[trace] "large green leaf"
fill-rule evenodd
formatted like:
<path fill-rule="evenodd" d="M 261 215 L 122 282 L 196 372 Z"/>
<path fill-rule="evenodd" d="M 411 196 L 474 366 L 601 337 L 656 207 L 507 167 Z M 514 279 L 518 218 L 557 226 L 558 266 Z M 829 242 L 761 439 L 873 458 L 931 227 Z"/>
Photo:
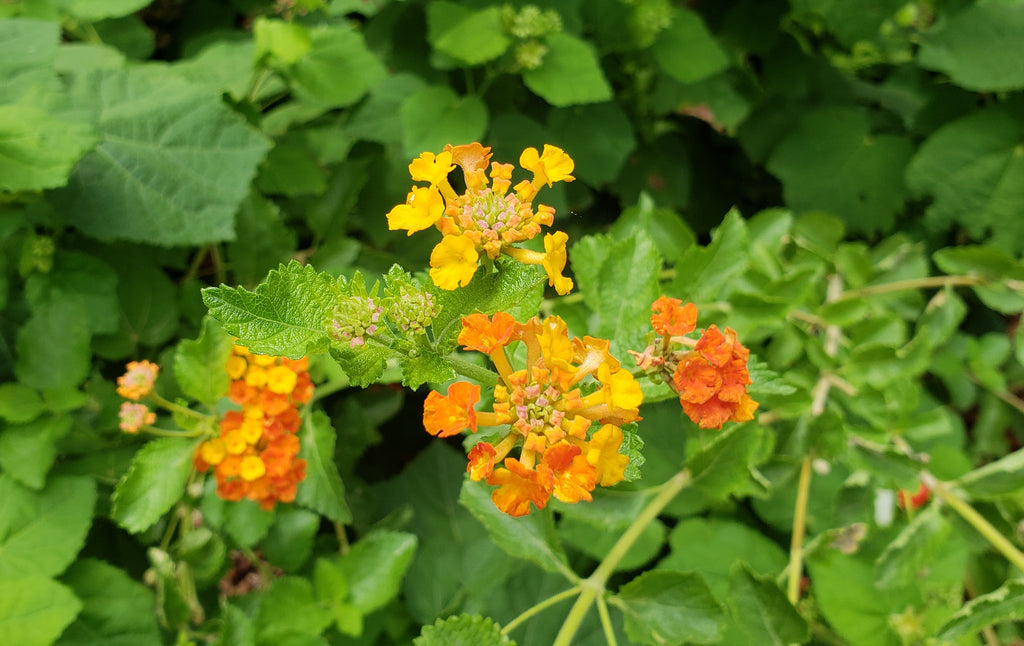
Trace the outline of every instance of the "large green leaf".
<path fill-rule="evenodd" d="M 13 102 L 20 98 L 31 88 L 39 89 L 44 88 L 55 90 L 60 87 L 53 66 L 60 41 L 61 31 L 59 22 L 21 18 L 0 20 L 0 77 L 5 81 L 0 87 L 0 103 Z"/>
<path fill-rule="evenodd" d="M 77 77 L 71 92 L 78 109 L 94 112 L 101 142 L 77 164 L 67 187 L 59 192 L 56 199 L 68 222 L 100 240 L 128 239 L 160 245 L 202 244 L 234 238 L 233 216 L 270 144 L 235 115 L 211 91 L 156 68 L 144 67 L 100 72 Z"/>
<path fill-rule="evenodd" d="M 705 247 L 698 245 L 689 246 L 683 255 L 675 262 L 676 276 L 667 292 L 671 296 L 694 302 L 699 306 L 703 303 L 719 301 L 729 290 L 730 283 L 747 269 L 750 258 L 746 222 L 738 211 L 734 209 L 729 211 L 712 235 L 711 243 Z"/>
<path fill-rule="evenodd" d="M 692 485 L 708 496 L 714 498 L 725 497 L 733 493 L 748 480 L 752 461 L 760 445 L 762 433 L 761 428 L 753 425 L 731 425 L 728 429 L 717 435 L 708 445 L 687 459 L 687 467 L 693 476 Z"/>
<path fill-rule="evenodd" d="M 546 43 L 549 49 L 540 67 L 522 72 L 524 82 L 528 88 L 554 106 L 559 107 L 606 101 L 612 98 L 612 91 L 601 67 L 597 54 L 591 44 L 567 33 L 559 32 L 548 36 Z"/>
<path fill-rule="evenodd" d="M 338 563 L 348 585 L 350 603 L 361 612 L 367 614 L 384 606 L 394 599 L 400 591 L 403 577 L 415 554 L 418 542 L 416 536 L 407 533 L 388 531 L 376 531 L 362 537 L 349 552 L 341 556 Z"/>
<path fill-rule="evenodd" d="M 973 498 L 982 499 L 996 499 L 1006 496 L 1015 496 L 1020 494 L 1021 489 L 1024 485 L 1024 449 L 1020 449 L 1000 459 L 985 465 L 966 474 L 957 480 L 957 484 Z"/>
<path fill-rule="evenodd" d="M 550 512 L 536 511 L 526 516 L 514 518 L 499 510 L 491 499 L 492 486 L 466 479 L 463 484 L 459 500 L 487 530 L 493 541 L 510 555 L 531 561 L 546 570 L 560 573 L 573 581 L 576 577 L 568 567 L 564 552 L 559 542 Z"/>
<path fill-rule="evenodd" d="M 58 646 L 159 646 L 162 642 L 154 611 L 154 596 L 152 591 L 120 569 L 97 559 L 83 559 L 72 565 L 62 579 L 83 603 L 82 610 L 75 622 L 65 631 L 58 642 Z"/>
<path fill-rule="evenodd" d="M 902 136 L 886 134 L 871 134 L 868 115 L 855 107 L 831 107 L 817 110 L 804 116 L 793 131 L 782 140 L 767 162 L 768 169 L 782 180 L 786 205 L 797 210 L 823 210 L 841 216 L 851 229 L 867 233 L 890 229 L 896 214 L 903 204 L 903 171 L 913 151 L 910 141 Z"/>
<path fill-rule="evenodd" d="M 502 29 L 502 11 L 500 7 L 493 6 L 480 10 L 474 10 L 446 0 L 437 0 L 427 5 L 428 40 L 435 49 L 451 57 L 470 65 L 477 65 L 498 57 L 508 49 L 510 41 Z"/>
<path fill-rule="evenodd" d="M 94 22 L 106 18 L 113 18 L 127 16 L 136 12 L 150 4 L 149 0 L 53 0 L 53 4 L 71 16 L 83 21 Z"/>
<path fill-rule="evenodd" d="M 192 468 L 192 459 L 198 441 L 174 438 L 162 438 L 150 442 L 138 451 L 129 470 L 117 485 L 112 500 L 111 516 L 119 524 L 132 533 L 142 532 L 150 527 L 180 499 L 184 496 L 184 488 Z"/>
<path fill-rule="evenodd" d="M 27 424 L 10 425 L 0 431 L 0 464 L 6 472 L 21 483 L 37 491 L 44 486 L 45 479 L 57 456 L 57 440 L 66 435 L 72 424 L 72 418 L 68 415 L 43 417 Z"/>
<path fill-rule="evenodd" d="M 612 602 L 624 612 L 626 632 L 633 641 L 654 646 L 660 644 L 689 642 L 701 644 L 708 644 L 717 642 L 725 628 L 726 615 L 722 606 L 717 602 L 700 573 L 696 572 L 650 571 L 642 574 L 620 588 Z"/>
<path fill-rule="evenodd" d="M 4 577 L 0 579 L 0 643 L 22 646 L 48 646 L 56 640 L 67 625 L 71 623 L 82 608 L 82 604 L 68 588 L 48 578 L 34 576 L 14 579 Z"/>
<path fill-rule="evenodd" d="M 553 142 L 570 152 L 575 162 L 574 176 L 596 187 L 615 179 L 636 146 L 636 139 L 628 117 L 615 101 L 597 104 L 556 109 L 551 112 L 549 119 L 549 130 L 555 137 Z"/>
<path fill-rule="evenodd" d="M 55 257 L 52 269 L 46 273 L 34 273 L 26 279 L 25 289 L 26 295 L 34 311 L 56 301 L 80 300 L 85 310 L 85 321 L 91 334 L 103 334 L 116 332 L 119 320 L 117 296 L 118 276 L 109 265 L 96 256 L 71 250 L 62 249 Z"/>
<path fill-rule="evenodd" d="M 199 338 L 195 340 L 184 340 L 180 342 L 174 356 L 174 375 L 184 394 L 212 408 L 227 393 L 229 381 L 225 366 L 233 344 L 232 340 L 217 321 L 211 318 L 206 318 Z"/>
<path fill-rule="evenodd" d="M 570 258 L 585 302 L 596 315 L 591 321 L 587 333 L 597 337 L 610 339 L 612 352 L 621 360 L 625 359 L 627 349 L 642 350 L 644 337 L 650 330 L 651 305 L 661 293 L 658 281 L 661 260 L 654 242 L 646 231 L 636 229 L 628 238 L 618 239 L 608 234 L 598 234 L 585 237 L 571 247 Z M 622 290 L 624 276 L 630 276 L 629 290 Z"/>
<path fill-rule="evenodd" d="M 82 546 L 91 524 L 96 492 L 94 481 L 90 478 L 65 476 L 51 478 L 45 489 L 36 493 L 24 488 L 6 474 L 0 477 L 0 536 L 0 581 L 26 576 L 51 576 L 60 573 L 71 563 Z"/>
<path fill-rule="evenodd" d="M 257 644 L 267 644 L 285 643 L 292 635 L 319 636 L 333 620 L 329 611 L 315 600 L 312 585 L 308 579 L 290 576 L 275 580 L 269 590 L 265 592 L 256 619 Z M 321 643 L 308 641 L 303 643 Z"/>
<path fill-rule="evenodd" d="M 673 11 L 671 25 L 660 33 L 653 47 L 654 56 L 661 67 L 673 78 L 684 83 L 691 83 L 711 77 L 729 66 L 728 58 L 714 37 L 708 30 L 699 14 L 691 10 L 678 8 Z"/>
<path fill-rule="evenodd" d="M 730 604 L 735 619 L 751 644 L 762 646 L 786 646 L 790 644 L 805 643 L 809 635 L 809 628 L 807 622 L 793 606 L 775 581 L 773 577 L 757 575 L 744 564 L 739 564 L 733 570 L 730 579 Z"/>
<path fill-rule="evenodd" d="M 318 29 L 311 32 L 312 46 L 309 52 L 291 66 L 289 71 L 293 81 L 296 96 L 300 101 L 309 103 L 324 109 L 348 106 L 356 102 L 386 74 L 385 68 L 377 56 L 368 49 L 362 35 L 352 28 L 343 26 Z"/>
<path fill-rule="evenodd" d="M 1024 220 L 1017 217 L 1024 207 L 1024 140 L 1020 119 L 1000 106 L 974 112 L 946 124 L 934 132 L 919 148 L 906 170 L 907 188 L 919 197 L 929 196 L 933 199 L 926 212 L 926 221 L 932 228 L 943 229 L 955 222 L 964 228 L 973 238 L 980 238 L 991 230 L 994 242 L 1001 247 L 1015 253 L 1024 248 Z"/>
<path fill-rule="evenodd" d="M 53 118 L 38 108 L 14 105 L 0 105 L 0 189 L 11 191 L 34 191 L 66 185 L 72 167 L 97 141 L 95 133 L 89 124 L 78 122 L 66 122 Z"/>
<path fill-rule="evenodd" d="M 81 300 L 74 298 L 46 303 L 38 308 L 18 332 L 17 341 L 18 356 L 14 368 L 21 382 L 39 390 L 75 387 L 87 376 L 90 368 L 89 337 L 85 309 Z"/>
<path fill-rule="evenodd" d="M 311 416 L 307 416 L 299 433 L 300 443 L 299 457 L 307 461 L 307 477 L 299 486 L 296 501 L 300 504 L 311 508 L 338 523 L 346 523 L 351 521 L 351 513 L 345 500 L 345 488 L 334 461 L 336 434 L 328 416 L 322 412 L 318 411 Z"/>
<path fill-rule="evenodd" d="M 492 620 L 478 615 L 458 615 L 443 619 L 439 619 L 432 625 L 423 627 L 420 635 L 413 642 L 413 646 L 515 646 L 515 642 L 502 634 L 500 626 Z"/>
<path fill-rule="evenodd" d="M 934 27 L 923 35 L 918 61 L 922 67 L 943 71 L 956 83 L 967 89 L 986 92 L 1012 90 L 1024 87 L 1024 51 L 1020 35 L 1024 29 L 1024 7 L 1021 3 L 996 0 L 984 0 L 955 13 L 943 15 Z"/>
<path fill-rule="evenodd" d="M 488 110 L 483 101 L 477 96 L 460 96 L 447 86 L 430 85 L 418 90 L 404 98 L 399 113 L 402 130 L 402 143 L 406 155 L 413 158 L 425 151 L 440 152 L 446 144 L 458 145 L 479 141 L 486 131 L 488 120 Z"/>
<path fill-rule="evenodd" d="M 327 321 L 339 295 L 335 279 L 325 273 L 319 273 L 311 266 L 304 266 L 294 260 L 270 273 L 265 281 L 253 291 L 225 286 L 203 289 L 203 298 L 212 316 L 222 322 L 227 332 L 236 336 L 241 344 L 258 353 L 289 357 L 295 359 L 326 350 L 328 345 Z"/>
<path fill-rule="evenodd" d="M 916 515 L 912 522 L 890 543 L 879 557 L 875 565 L 875 575 L 876 585 L 881 588 L 916 585 L 921 572 L 927 570 L 946 541 L 952 527 L 942 516 L 938 506 L 933 505 Z"/>

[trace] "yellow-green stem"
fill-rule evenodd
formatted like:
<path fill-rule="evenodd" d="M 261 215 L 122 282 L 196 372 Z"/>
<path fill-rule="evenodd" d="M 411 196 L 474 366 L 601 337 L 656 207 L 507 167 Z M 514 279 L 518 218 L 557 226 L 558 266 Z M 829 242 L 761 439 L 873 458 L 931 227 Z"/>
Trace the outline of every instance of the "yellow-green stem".
<path fill-rule="evenodd" d="M 591 605 L 597 597 L 605 593 L 605 585 L 616 567 L 645 529 L 690 481 L 690 472 L 684 469 L 662 485 L 658 493 L 642 511 L 620 538 L 591 575 L 580 584 L 581 592 L 558 634 L 553 646 L 569 646 Z"/>
<path fill-rule="evenodd" d="M 968 286 L 986 283 L 986 280 L 975 276 L 934 276 L 922 278 L 905 280 L 870 286 L 843 292 L 834 301 L 842 301 L 875 295 L 915 289 L 932 288 L 950 286 Z"/>
<path fill-rule="evenodd" d="M 944 484 L 928 472 L 922 472 L 921 479 L 923 483 L 970 524 L 998 551 L 1012 564 L 1024 573 L 1024 555 L 1021 551 L 969 504 Z"/>
<path fill-rule="evenodd" d="M 347 554 L 350 548 L 350 544 L 347 538 L 347 534 L 343 523 L 339 522 L 335 522 L 334 525 L 335 532 L 339 543 L 339 553 L 343 555 Z"/>
<path fill-rule="evenodd" d="M 445 357 L 456 373 L 475 380 L 488 387 L 492 387 L 498 384 L 499 376 L 498 374 L 488 369 L 468 362 L 459 358 L 455 354 Z"/>
<path fill-rule="evenodd" d="M 795 605 L 799 601 L 800 589 L 800 580 L 802 575 L 803 561 L 803 543 L 806 527 L 806 512 L 811 476 L 811 463 L 812 459 L 809 454 L 802 461 L 798 484 L 795 512 L 791 542 L 787 596 L 790 602 Z"/>
<path fill-rule="evenodd" d="M 580 590 L 579 586 L 575 586 L 554 595 L 534 605 L 506 624 L 501 630 L 502 635 L 506 635 L 531 617 L 547 608 L 560 602 L 565 599 L 578 594 Z"/>
<path fill-rule="evenodd" d="M 598 596 L 596 601 L 598 611 L 605 637 L 607 646 L 617 646 L 617 639 L 610 618 L 606 602 L 603 596 Z"/>
<path fill-rule="evenodd" d="M 172 412 L 203 420 L 213 419 L 211 416 L 195 411 L 189 408 L 170 401 L 153 391 L 147 396 L 153 403 L 166 409 Z"/>

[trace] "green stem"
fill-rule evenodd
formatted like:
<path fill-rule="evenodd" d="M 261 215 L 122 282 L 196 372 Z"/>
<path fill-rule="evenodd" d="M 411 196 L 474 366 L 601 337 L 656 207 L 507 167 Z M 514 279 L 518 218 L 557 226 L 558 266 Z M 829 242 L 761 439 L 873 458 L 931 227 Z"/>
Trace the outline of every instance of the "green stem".
<path fill-rule="evenodd" d="M 339 543 L 339 553 L 343 555 L 347 554 L 350 549 L 350 544 L 347 538 L 347 534 L 343 523 L 339 522 L 335 522 L 334 525 L 335 532 Z"/>
<path fill-rule="evenodd" d="M 846 291 L 833 300 L 838 301 L 849 300 L 874 295 L 883 294 L 914 289 L 930 288 L 950 286 L 968 286 L 982 284 L 990 281 L 974 276 L 934 276 L 922 278 L 903 280 Z"/>
<path fill-rule="evenodd" d="M 207 433 L 207 429 L 203 428 L 191 431 L 179 431 L 166 429 L 162 429 L 151 426 L 146 426 L 139 429 L 148 434 L 159 437 L 188 438 L 193 438 L 198 437 Z"/>
<path fill-rule="evenodd" d="M 684 469 L 662 485 L 659 492 L 643 510 L 616 543 L 591 575 L 580 584 L 581 592 L 558 634 L 553 646 L 569 646 L 591 605 L 597 597 L 605 593 L 605 585 L 616 567 L 645 529 L 690 481 L 690 472 Z"/>
<path fill-rule="evenodd" d="M 154 391 L 149 393 L 148 397 L 153 403 L 162 407 L 172 412 L 192 417 L 201 420 L 210 420 L 214 419 L 213 417 L 193 410 L 187 407 L 177 404 L 166 399 Z"/>
<path fill-rule="evenodd" d="M 597 608 L 606 640 L 607 646 L 617 646 L 617 639 L 610 618 L 606 602 L 603 596 L 597 596 Z"/>
<path fill-rule="evenodd" d="M 1024 573 L 1024 554 L 1011 542 L 968 503 L 928 472 L 921 472 L 921 481 L 972 526 L 998 551 L 1017 568 Z"/>
<path fill-rule="evenodd" d="M 803 541 L 806 529 L 806 511 L 809 495 L 809 490 L 811 478 L 811 456 L 807 455 L 802 461 L 798 484 L 793 531 L 791 541 L 787 595 L 790 602 L 795 606 L 799 600 L 799 588 L 803 565 Z"/>
<path fill-rule="evenodd" d="M 554 595 L 534 605 L 506 624 L 501 630 L 502 635 L 507 635 L 518 626 L 536 614 L 551 606 L 556 604 L 567 598 L 578 594 L 580 590 L 579 586 L 575 586 Z"/>
<path fill-rule="evenodd" d="M 491 370 L 476 365 L 459 358 L 453 354 L 446 358 L 456 373 L 477 381 L 486 386 L 490 387 L 497 386 L 499 379 L 499 375 Z"/>
<path fill-rule="evenodd" d="M 312 397 L 311 404 L 323 398 L 350 387 L 350 381 L 347 377 L 336 379 L 324 385 L 317 386 Z"/>

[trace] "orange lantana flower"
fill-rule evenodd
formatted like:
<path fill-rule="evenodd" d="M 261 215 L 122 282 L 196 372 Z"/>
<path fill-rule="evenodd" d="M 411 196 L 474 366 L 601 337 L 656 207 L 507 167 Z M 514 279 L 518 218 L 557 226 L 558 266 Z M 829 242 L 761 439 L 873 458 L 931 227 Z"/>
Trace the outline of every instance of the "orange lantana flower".
<path fill-rule="evenodd" d="M 545 239 L 545 253 L 518 248 L 512 245 L 535 238 L 544 226 L 552 226 L 555 210 L 545 205 L 532 205 L 539 188 L 555 181 L 572 181 L 573 160 L 559 148 L 545 144 L 542 155 L 532 148 L 527 148 L 521 157 L 521 165 L 533 173 L 533 180 L 523 180 L 513 188 L 511 182 L 513 166 L 490 161 L 490 148 L 477 143 L 455 146 L 448 144 L 441 153 L 424 152 L 408 166 L 413 181 L 429 182 L 429 187 L 412 187 L 404 204 L 395 206 L 387 215 L 389 230 L 406 230 L 409 235 L 434 225 L 444 236 L 433 251 L 430 260 L 432 281 L 441 289 L 453 290 L 469 283 L 475 273 L 480 256 L 485 254 L 492 260 L 506 254 L 528 264 L 544 265 L 550 283 L 562 295 L 572 290 L 572 280 L 562 275 L 566 262 L 565 243 L 567 236 L 560 232 Z M 447 180 L 448 175 L 457 166 L 461 168 L 466 189 L 459 195 Z M 485 172 L 490 162 L 489 180 Z"/>
<path fill-rule="evenodd" d="M 218 436 L 205 441 L 197 448 L 193 461 L 200 472 L 213 470 L 219 496 L 226 500 L 235 501 L 248 498 L 259 503 L 262 508 L 269 510 L 278 502 L 290 502 L 295 499 L 298 483 L 305 478 L 306 462 L 298 458 L 299 448 L 298 431 L 302 423 L 297 408 L 311 400 L 313 388 L 307 371 L 309 363 L 304 359 L 295 361 L 280 357 L 252 354 L 246 348 L 236 345 L 225 367 L 231 380 L 227 396 L 242 409 L 227 411 L 220 420 Z"/>
<path fill-rule="evenodd" d="M 656 333 L 662 336 L 684 335 L 693 331 L 696 327 L 697 309 L 693 303 L 687 303 L 681 306 L 681 300 L 662 296 L 652 304 L 652 309 L 655 313 L 651 315 L 651 323 Z"/>
<path fill-rule="evenodd" d="M 499 486 L 491 495 L 498 508 L 516 517 L 530 512 L 530 505 L 542 510 L 551 495 L 567 503 L 590 499 L 596 485 L 609 486 L 621 481 L 628 458 L 617 453 L 624 439 L 619 424 L 638 420 L 642 394 L 636 380 L 607 352 L 608 342 L 593 338 L 569 339 L 566 323 L 556 316 L 519 323 L 501 311 L 489 317 L 480 313 L 465 317 L 459 339 L 465 349 L 486 352 L 491 358 L 501 379 L 494 389 L 490 411 L 477 411 L 473 408 L 479 400 L 480 387 L 464 382 L 455 382 L 446 395 L 430 392 L 424 407 L 424 426 L 432 435 L 447 436 L 468 429 L 475 432 L 478 426 L 505 426 L 509 428 L 497 443 L 478 442 L 470 452 L 467 470 L 473 480 Z M 505 346 L 521 342 L 525 347 L 526 367 L 516 370 L 510 364 Z M 595 420 L 606 425 L 588 440 L 588 431 Z M 585 379 L 592 385 L 590 394 L 583 395 L 579 387 Z M 518 447 L 518 457 L 509 456 Z"/>

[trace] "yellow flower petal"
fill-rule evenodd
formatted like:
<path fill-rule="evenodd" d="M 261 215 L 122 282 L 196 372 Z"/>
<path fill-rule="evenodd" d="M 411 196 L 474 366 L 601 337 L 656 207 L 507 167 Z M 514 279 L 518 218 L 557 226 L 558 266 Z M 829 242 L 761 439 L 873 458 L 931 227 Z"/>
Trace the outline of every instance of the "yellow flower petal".
<path fill-rule="evenodd" d="M 549 284 L 554 287 L 559 295 L 567 295 L 572 289 L 574 284 L 572 280 L 562 275 L 567 261 L 566 244 L 568 237 L 566 233 L 560 231 L 553 234 L 546 234 L 544 240 L 546 254 L 542 264 L 548 276 Z"/>
<path fill-rule="evenodd" d="M 432 187 L 414 187 L 407 197 L 406 203 L 394 207 L 387 215 L 389 230 L 407 230 L 407 235 L 427 228 L 435 224 L 442 216 L 444 209 L 444 203 L 441 195 L 437 188 Z"/>
<path fill-rule="evenodd" d="M 453 157 L 451 151 L 445 151 L 435 156 L 432 152 L 425 152 L 409 164 L 410 175 L 414 181 L 429 181 L 432 187 L 436 186 L 446 180 L 447 176 L 455 167 L 453 163 Z"/>
<path fill-rule="evenodd" d="M 440 289 L 453 290 L 460 286 L 467 285 L 476 271 L 479 258 L 475 245 L 467 236 L 446 235 L 434 249 L 430 258 L 430 275 L 433 281 Z"/>
<path fill-rule="evenodd" d="M 560 148 L 545 144 L 541 155 L 533 147 L 525 149 L 520 158 L 520 165 L 534 174 L 533 185 L 545 184 L 550 187 L 554 181 L 565 181 L 570 182 L 575 179 L 571 174 L 574 169 L 574 160 Z"/>
<path fill-rule="evenodd" d="M 607 423 L 593 435 L 588 445 L 586 456 L 588 461 L 596 470 L 598 484 L 604 487 L 611 486 L 623 480 L 625 469 L 629 462 L 629 457 L 619 454 L 619 449 L 623 440 L 621 428 Z"/>

